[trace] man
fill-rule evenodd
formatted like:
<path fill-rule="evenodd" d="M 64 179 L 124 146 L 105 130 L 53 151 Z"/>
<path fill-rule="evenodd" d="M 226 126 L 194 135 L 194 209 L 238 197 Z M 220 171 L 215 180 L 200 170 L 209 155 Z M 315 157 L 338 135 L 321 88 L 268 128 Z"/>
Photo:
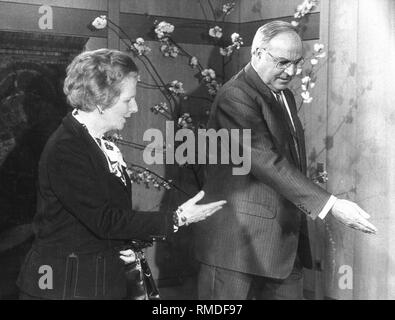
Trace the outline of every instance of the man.
<path fill-rule="evenodd" d="M 303 299 L 303 280 L 302 267 L 312 267 L 312 262 L 307 234 L 306 216 L 315 219 L 318 215 L 322 220 L 328 212 L 341 222 L 353 228 L 369 233 L 376 233 L 375 227 L 366 220 L 369 216 L 355 203 L 337 198 L 318 186 L 306 177 L 306 159 L 303 128 L 298 117 L 294 97 L 287 87 L 302 63 L 302 41 L 290 23 L 274 21 L 259 28 L 252 43 L 250 63 L 222 87 L 217 96 L 211 112 L 208 127 L 215 129 L 251 129 L 251 145 L 242 147 L 251 155 L 251 169 L 248 175 L 232 175 L 232 165 L 207 165 L 206 195 L 213 199 L 227 199 L 228 205 L 221 212 L 196 225 L 196 255 L 201 264 L 198 282 L 199 299 Z"/>

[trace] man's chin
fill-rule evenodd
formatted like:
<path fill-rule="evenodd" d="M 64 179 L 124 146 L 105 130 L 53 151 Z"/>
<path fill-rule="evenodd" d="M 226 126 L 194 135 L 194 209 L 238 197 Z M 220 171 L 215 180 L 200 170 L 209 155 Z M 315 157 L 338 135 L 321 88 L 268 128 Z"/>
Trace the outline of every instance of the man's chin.
<path fill-rule="evenodd" d="M 289 80 L 280 80 L 276 81 L 276 82 L 274 87 L 278 90 L 282 90 L 286 89 L 289 85 L 291 81 Z"/>

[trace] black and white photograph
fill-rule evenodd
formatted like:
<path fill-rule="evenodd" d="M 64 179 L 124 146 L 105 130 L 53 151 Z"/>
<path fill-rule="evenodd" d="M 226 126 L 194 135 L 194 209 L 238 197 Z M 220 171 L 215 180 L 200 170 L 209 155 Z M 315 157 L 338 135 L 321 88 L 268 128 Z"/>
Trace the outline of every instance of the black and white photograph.
<path fill-rule="evenodd" d="M 393 96 L 395 37 L 395 0 L 9 0 L 0 0 L 0 300 L 151 300 L 147 313 L 159 316 L 246 315 L 249 300 L 395 300 L 395 100 Z"/>

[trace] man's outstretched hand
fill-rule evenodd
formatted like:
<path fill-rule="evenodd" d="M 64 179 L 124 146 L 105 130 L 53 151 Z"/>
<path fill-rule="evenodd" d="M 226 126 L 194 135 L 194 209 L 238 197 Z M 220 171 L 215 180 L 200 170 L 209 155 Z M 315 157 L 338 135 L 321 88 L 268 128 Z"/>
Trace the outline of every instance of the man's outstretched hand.
<path fill-rule="evenodd" d="M 351 228 L 367 233 L 372 234 L 376 234 L 377 230 L 376 227 L 367 220 L 371 217 L 355 203 L 344 199 L 337 199 L 331 210 L 333 216 L 340 222 Z"/>

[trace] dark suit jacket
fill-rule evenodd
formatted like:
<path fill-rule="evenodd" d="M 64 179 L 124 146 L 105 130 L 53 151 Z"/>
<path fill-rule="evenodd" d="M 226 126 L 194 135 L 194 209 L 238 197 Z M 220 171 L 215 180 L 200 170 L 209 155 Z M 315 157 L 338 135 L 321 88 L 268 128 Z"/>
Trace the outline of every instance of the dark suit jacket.
<path fill-rule="evenodd" d="M 196 252 L 197 259 L 207 264 L 246 273 L 275 278 L 286 278 L 292 270 L 297 251 L 302 262 L 307 267 L 311 267 L 311 256 L 307 234 L 306 215 L 314 219 L 319 214 L 331 195 L 315 184 L 306 177 L 306 160 L 303 128 L 298 118 L 294 97 L 288 89 L 284 92 L 291 110 L 296 128 L 295 137 L 298 141 L 300 162 L 292 138 L 289 118 L 279 106 L 269 88 L 264 84 L 250 64 L 249 64 L 221 88 L 214 102 L 208 125 L 208 127 L 218 130 L 222 128 L 231 129 L 251 129 L 251 148 L 245 150 L 251 154 L 251 172 L 246 175 L 232 175 L 232 162 L 228 165 L 207 165 L 207 180 L 205 184 L 206 200 L 225 199 L 229 202 L 222 210 L 195 226 Z"/>
<path fill-rule="evenodd" d="M 33 225 L 36 236 L 33 246 L 27 256 L 20 273 L 18 284 L 21 290 L 33 296 L 55 299 L 122 299 L 126 291 L 123 263 L 119 258 L 119 249 L 127 239 L 149 239 L 153 237 L 163 237 L 173 230 L 172 221 L 168 215 L 158 213 L 138 212 L 132 210 L 131 195 L 131 184 L 128 178 L 126 186 L 114 175 L 109 171 L 106 158 L 88 132 L 70 113 L 47 142 L 39 163 L 38 203 Z M 39 285 L 40 278 L 45 274 L 39 272 L 42 265 L 50 266 L 53 272 L 53 289 L 41 289 Z"/>

